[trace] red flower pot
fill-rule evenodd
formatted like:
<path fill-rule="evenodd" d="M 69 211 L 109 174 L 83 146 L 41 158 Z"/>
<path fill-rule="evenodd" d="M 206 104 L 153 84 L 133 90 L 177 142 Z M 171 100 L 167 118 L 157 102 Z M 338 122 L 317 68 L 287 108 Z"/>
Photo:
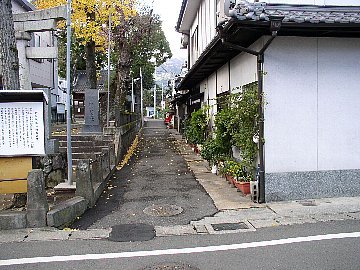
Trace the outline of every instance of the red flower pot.
<path fill-rule="evenodd" d="M 235 186 L 245 195 L 250 194 L 250 182 L 235 182 Z"/>

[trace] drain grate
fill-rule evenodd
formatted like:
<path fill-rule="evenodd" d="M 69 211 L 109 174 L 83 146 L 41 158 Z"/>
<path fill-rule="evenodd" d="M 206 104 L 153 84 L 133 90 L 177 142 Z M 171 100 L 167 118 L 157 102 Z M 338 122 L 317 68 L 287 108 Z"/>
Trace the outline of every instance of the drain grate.
<path fill-rule="evenodd" d="M 162 204 L 164 205 L 153 205 L 148 207 L 143 210 L 144 213 L 151 216 L 162 217 L 168 217 L 177 215 L 183 212 L 183 208 L 179 206 L 166 204 Z"/>
<path fill-rule="evenodd" d="M 249 227 L 243 222 L 239 222 L 241 223 L 229 223 L 211 224 L 211 225 L 215 231 L 221 231 L 234 230 L 249 229 Z"/>
<path fill-rule="evenodd" d="M 200 269 L 187 264 L 169 263 L 162 263 L 164 264 L 155 265 L 146 267 L 141 269 L 142 270 L 200 270 Z"/>

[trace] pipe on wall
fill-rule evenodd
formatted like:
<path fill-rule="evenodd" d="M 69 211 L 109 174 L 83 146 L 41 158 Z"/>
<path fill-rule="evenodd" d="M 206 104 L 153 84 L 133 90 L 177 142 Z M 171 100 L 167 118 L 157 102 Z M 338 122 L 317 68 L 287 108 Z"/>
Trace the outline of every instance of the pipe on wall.
<path fill-rule="evenodd" d="M 260 50 L 261 51 L 256 51 L 227 41 L 222 37 L 222 43 L 226 46 L 230 48 L 234 49 L 253 55 L 257 57 L 257 64 L 258 86 L 258 95 L 259 105 L 258 109 L 259 117 L 259 140 L 258 144 L 259 164 L 259 185 L 258 189 L 259 193 L 258 199 L 258 203 L 265 203 L 265 167 L 264 134 L 264 119 L 263 84 L 263 79 L 264 69 L 263 71 L 264 63 L 264 54 L 266 50 L 271 44 L 277 35 L 277 31 L 272 31 L 272 35 Z"/>

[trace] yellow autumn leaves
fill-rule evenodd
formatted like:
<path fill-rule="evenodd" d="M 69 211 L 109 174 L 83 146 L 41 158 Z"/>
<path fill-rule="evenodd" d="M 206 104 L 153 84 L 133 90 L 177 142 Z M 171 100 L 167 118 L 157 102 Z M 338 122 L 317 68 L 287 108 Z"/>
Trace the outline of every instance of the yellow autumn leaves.
<path fill-rule="evenodd" d="M 125 23 L 128 19 L 136 14 L 135 5 L 137 0 L 72 0 L 72 28 L 74 29 L 74 33 L 77 39 L 81 40 L 84 44 L 90 41 L 94 41 L 98 49 L 105 48 L 107 44 L 107 36 L 109 16 L 111 13 L 112 27 L 115 27 L 122 23 Z M 67 0 L 35 0 L 34 5 L 40 9 L 44 9 L 67 4 Z M 95 20 L 91 20 L 88 15 L 92 13 L 95 14 Z M 64 23 L 59 27 L 65 27 Z"/>

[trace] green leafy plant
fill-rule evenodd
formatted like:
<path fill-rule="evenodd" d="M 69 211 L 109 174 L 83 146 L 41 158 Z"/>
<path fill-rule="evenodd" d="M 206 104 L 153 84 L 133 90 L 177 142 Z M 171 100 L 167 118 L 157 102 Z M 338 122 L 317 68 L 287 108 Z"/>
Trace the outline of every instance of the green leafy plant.
<path fill-rule="evenodd" d="M 219 161 L 224 160 L 225 156 L 226 156 L 224 152 L 223 145 L 219 144 L 217 140 L 212 138 L 208 138 L 204 143 L 202 147 L 201 153 L 200 153 L 202 157 L 210 163 L 210 165 L 215 165 L 219 163 Z"/>
<path fill-rule="evenodd" d="M 222 109 L 217 115 L 215 120 L 216 130 L 215 132 L 216 138 L 229 152 L 232 145 L 233 145 L 240 149 L 241 165 L 242 169 L 240 171 L 232 162 L 234 168 L 232 173 L 238 172 L 237 175 L 245 174 L 240 177 L 247 179 L 252 178 L 255 170 L 255 163 L 257 156 L 257 146 L 253 141 L 253 137 L 258 134 L 258 127 L 259 117 L 258 110 L 259 102 L 257 94 L 257 83 L 253 83 L 242 87 L 242 88 L 238 93 L 232 94 L 220 100 Z"/>
<path fill-rule="evenodd" d="M 205 142 L 206 138 L 206 133 L 208 126 L 207 106 L 202 108 L 192 113 L 190 118 L 185 121 L 185 136 L 189 142 L 189 143 L 196 144 L 202 144 Z"/>

